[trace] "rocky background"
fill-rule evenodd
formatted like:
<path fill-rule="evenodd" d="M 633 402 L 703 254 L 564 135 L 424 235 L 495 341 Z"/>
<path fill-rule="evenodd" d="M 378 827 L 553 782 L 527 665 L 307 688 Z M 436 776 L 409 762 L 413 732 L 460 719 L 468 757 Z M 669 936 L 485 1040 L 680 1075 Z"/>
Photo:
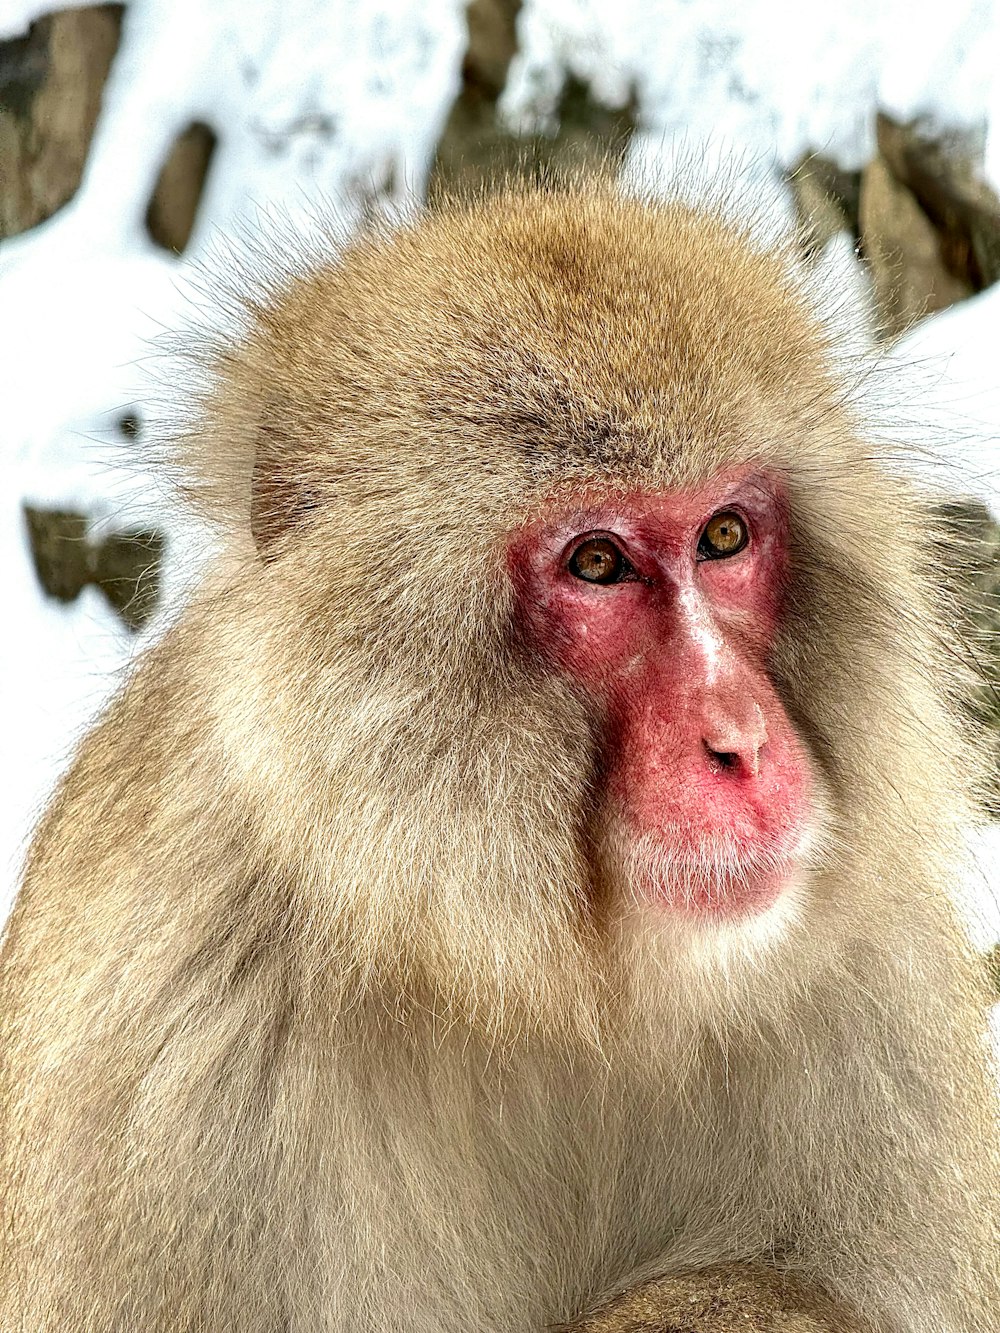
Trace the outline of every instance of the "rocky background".
<path fill-rule="evenodd" d="M 816 148 L 787 173 L 808 254 L 818 254 L 837 233 L 849 235 L 869 273 L 877 310 L 878 336 L 888 344 L 926 317 L 982 291 L 1000 278 L 1000 199 L 984 184 L 980 171 L 984 143 L 968 130 L 950 135 L 879 115 L 874 155 L 858 170 L 846 170 Z M 25 35 L 0 44 L 0 242 L 42 224 L 74 197 L 80 185 L 109 72 L 120 42 L 124 6 L 106 4 L 55 11 L 31 23 Z M 473 0 L 466 11 L 467 39 L 459 88 L 436 149 L 428 190 L 433 193 L 495 180 L 511 173 L 543 174 L 555 167 L 625 155 L 639 115 L 636 96 L 610 107 L 580 78 L 568 77 L 546 134 L 519 135 L 497 113 L 517 44 L 518 0 Z M 166 534 L 154 526 L 121 528 L 95 536 L 89 513 L 25 503 L 22 516 L 39 586 L 46 597 L 70 604 L 89 584 L 98 588 L 130 631 L 140 631 L 157 607 Z M 984 507 L 958 499 L 946 510 L 958 554 L 949 556 L 966 616 L 966 633 L 984 670 L 985 681 L 968 705 L 1000 731 L 1000 532 Z M 217 137 L 208 124 L 195 119 L 177 135 L 148 199 L 144 222 L 151 243 L 179 256 L 189 244 L 212 167 Z M 141 443 L 143 421 L 127 410 L 116 422 L 123 444 Z"/>

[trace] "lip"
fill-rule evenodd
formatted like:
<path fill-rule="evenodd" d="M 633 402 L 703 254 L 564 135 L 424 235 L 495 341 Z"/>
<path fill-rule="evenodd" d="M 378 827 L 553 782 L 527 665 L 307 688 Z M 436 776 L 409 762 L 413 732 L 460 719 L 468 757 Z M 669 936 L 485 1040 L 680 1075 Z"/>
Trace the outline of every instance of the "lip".
<path fill-rule="evenodd" d="M 761 914 L 775 905 L 796 878 L 798 863 L 795 858 L 788 857 L 765 864 L 735 864 L 725 869 L 690 863 L 677 863 L 666 873 L 646 872 L 640 886 L 643 898 L 652 906 L 707 920 L 727 921 Z"/>
<path fill-rule="evenodd" d="M 722 923 L 754 918 L 770 910 L 787 892 L 800 883 L 818 832 L 813 819 L 802 819 L 778 832 L 762 836 L 760 831 L 745 830 L 742 835 L 731 828 L 695 838 L 676 827 L 630 835 L 620 824 L 612 843 L 634 898 L 649 909 L 709 922 Z"/>

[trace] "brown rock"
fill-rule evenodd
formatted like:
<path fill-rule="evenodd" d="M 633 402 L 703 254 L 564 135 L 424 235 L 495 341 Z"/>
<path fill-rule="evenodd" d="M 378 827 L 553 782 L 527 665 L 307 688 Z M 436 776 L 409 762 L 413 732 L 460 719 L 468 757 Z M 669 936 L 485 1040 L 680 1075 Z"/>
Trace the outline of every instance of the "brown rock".
<path fill-rule="evenodd" d="M 879 150 L 896 179 L 910 190 L 939 234 L 943 262 L 949 271 L 975 292 L 1000 279 L 1000 200 L 980 176 L 981 146 L 973 136 L 956 134 L 945 137 L 930 137 L 917 122 L 903 125 L 881 114 L 877 124 Z"/>
<path fill-rule="evenodd" d="M 146 226 L 152 239 L 164 248 L 178 254 L 184 250 L 192 232 L 204 186 L 217 143 L 216 135 L 208 125 L 202 122 L 193 122 L 176 139 L 160 173 L 146 215 Z"/>
<path fill-rule="evenodd" d="M 882 328 L 891 336 L 900 333 L 927 314 L 940 310 L 971 294 L 970 284 L 950 272 L 943 261 L 938 233 L 910 190 L 897 180 L 882 157 L 877 155 L 862 173 L 859 212 L 859 226 L 863 252 L 870 265 Z"/>
<path fill-rule="evenodd" d="M 61 11 L 37 20 L 24 37 L 0 44 L 0 239 L 24 231 L 50 216 L 71 199 L 78 189 L 99 110 L 102 91 L 118 44 L 123 5 L 107 4 Z"/>
<path fill-rule="evenodd" d="M 94 541 L 88 534 L 89 518 L 81 512 L 43 509 L 26 505 L 24 509 L 30 546 L 39 582 L 48 596 L 65 603 L 72 603 L 89 583 L 97 586 L 130 630 L 138 631 L 149 619 L 159 603 L 160 571 L 165 542 L 163 535 L 153 530 L 127 529 L 110 532 Z"/>
<path fill-rule="evenodd" d="M 623 156 L 635 125 L 635 100 L 623 108 L 610 108 L 597 103 L 584 83 L 571 77 L 567 79 L 557 114 L 559 128 L 555 136 L 513 134 L 498 120 L 497 107 L 516 48 L 516 20 L 521 0 L 473 0 L 468 9 L 469 44 L 463 64 L 463 84 L 439 143 L 429 185 L 430 196 L 482 188 L 515 176 L 535 178 L 569 169 L 602 163 Z"/>
<path fill-rule="evenodd" d="M 857 202 L 855 197 L 853 215 L 845 203 L 848 186 L 844 178 L 848 173 L 838 173 L 832 165 L 815 156 L 808 156 L 790 173 L 789 180 L 795 201 L 798 218 L 804 229 L 807 245 L 810 251 L 821 252 L 832 238 L 842 232 L 856 232 Z"/>

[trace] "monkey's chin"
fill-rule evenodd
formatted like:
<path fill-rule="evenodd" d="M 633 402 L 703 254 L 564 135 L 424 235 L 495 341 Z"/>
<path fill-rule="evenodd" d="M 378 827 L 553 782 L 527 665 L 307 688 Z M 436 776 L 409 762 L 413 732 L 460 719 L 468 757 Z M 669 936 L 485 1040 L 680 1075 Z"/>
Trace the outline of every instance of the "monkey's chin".
<path fill-rule="evenodd" d="M 731 921 L 764 913 L 773 907 L 796 878 L 794 863 L 784 865 L 761 867 L 751 865 L 734 867 L 726 873 L 708 873 L 699 869 L 671 873 L 670 877 L 650 876 L 638 886 L 645 902 L 701 918 Z"/>
<path fill-rule="evenodd" d="M 656 908 L 705 922 L 733 923 L 767 914 L 794 886 L 801 884 L 806 838 L 782 845 L 749 845 L 724 837 L 703 840 L 696 851 L 667 849 L 650 835 L 631 839 L 619 864 L 623 870 L 628 894 L 636 905 Z"/>

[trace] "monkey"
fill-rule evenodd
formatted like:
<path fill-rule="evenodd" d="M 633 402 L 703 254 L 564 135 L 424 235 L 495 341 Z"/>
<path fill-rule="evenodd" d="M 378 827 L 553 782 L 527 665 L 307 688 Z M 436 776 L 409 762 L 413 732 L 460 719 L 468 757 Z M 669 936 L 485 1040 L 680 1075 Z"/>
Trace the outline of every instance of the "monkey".
<path fill-rule="evenodd" d="M 987 1333 L 1000 1327 L 997 1102 L 981 979 L 951 899 L 983 774 L 982 741 L 956 705 L 964 670 L 932 561 L 933 513 L 865 414 L 864 378 L 792 240 L 764 235 L 732 207 L 578 179 L 440 203 L 393 229 L 373 225 L 337 253 L 304 254 L 217 297 L 226 318 L 183 340 L 191 371 L 171 450 L 181 489 L 217 531 L 221 554 L 173 625 L 148 649 L 78 751 L 35 835 L 3 946 L 0 986 L 3 1208 L 0 1319 L 4 1333 L 538 1333 L 556 1327 L 582 1333 Z"/>

